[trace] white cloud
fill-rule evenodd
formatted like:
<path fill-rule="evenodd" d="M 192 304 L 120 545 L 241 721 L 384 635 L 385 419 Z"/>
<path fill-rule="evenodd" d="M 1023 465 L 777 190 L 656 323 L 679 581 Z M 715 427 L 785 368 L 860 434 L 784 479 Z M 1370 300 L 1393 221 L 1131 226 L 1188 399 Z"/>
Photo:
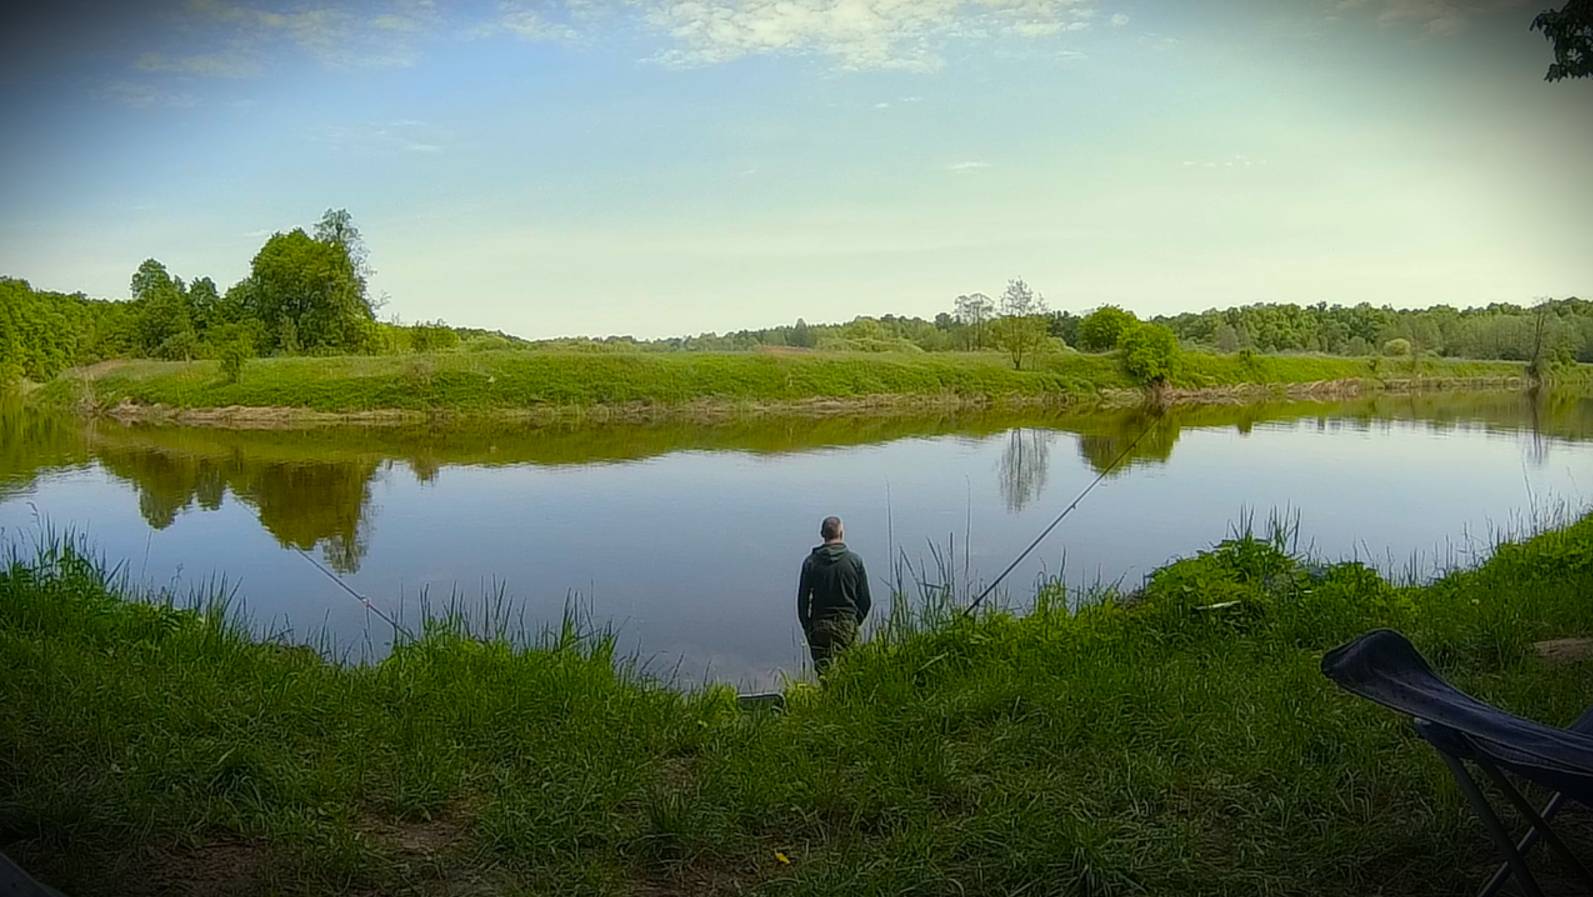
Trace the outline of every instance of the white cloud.
<path fill-rule="evenodd" d="M 402 119 L 385 123 L 375 122 L 327 127 L 312 138 L 334 150 L 368 153 L 404 151 L 412 153 L 435 154 L 445 152 L 452 141 L 452 136 L 446 131 L 414 119 Z"/>
<path fill-rule="evenodd" d="M 220 33 L 213 38 L 226 52 L 189 55 L 156 46 L 136 58 L 142 70 L 212 77 L 242 77 L 260 74 L 285 44 L 332 66 L 406 66 L 417 61 L 422 40 L 442 33 L 473 38 L 508 35 L 531 41 L 577 41 L 601 27 L 647 29 L 663 42 L 650 61 L 676 67 L 706 66 L 758 55 L 808 56 L 823 59 L 841 69 L 931 71 L 942 67 L 945 50 L 954 42 L 1036 42 L 1087 29 L 1098 16 L 1097 0 L 616 0 L 503 0 L 469 20 L 452 5 L 440 7 L 431 0 L 309 0 L 286 8 L 268 0 L 186 0 L 188 17 Z M 1121 12 L 1109 19 L 1115 26 L 1127 21 Z"/>
<path fill-rule="evenodd" d="M 421 23 L 416 19 L 408 16 L 389 14 L 374 16 L 370 21 L 370 25 L 376 29 L 392 31 L 412 32 L 420 29 Z"/>
<path fill-rule="evenodd" d="M 1521 9 L 1528 6 L 1526 0 L 1337 0 L 1327 18 L 1336 21 L 1345 13 L 1360 10 L 1374 10 L 1379 23 L 1385 26 L 1407 24 L 1419 25 L 1423 33 L 1438 37 L 1454 36 L 1467 29 L 1474 18 L 1501 12 Z"/>
<path fill-rule="evenodd" d="M 1110 20 L 1110 24 L 1115 27 L 1121 27 L 1126 25 L 1130 22 L 1130 18 L 1127 14 L 1119 13 L 1115 13 Z"/>
<path fill-rule="evenodd" d="M 1244 154 L 1236 154 L 1222 159 L 1200 161 L 1194 160 L 1182 160 L 1181 166 L 1187 168 L 1193 167 L 1214 168 L 1249 168 L 1259 165 L 1266 165 L 1266 160 L 1256 159 Z"/>
<path fill-rule="evenodd" d="M 645 21 L 674 44 L 656 56 L 654 61 L 673 66 L 703 66 L 766 54 L 811 55 L 829 58 L 844 69 L 934 70 L 942 66 L 941 50 L 953 39 L 989 39 L 996 35 L 1035 39 L 1087 28 L 1095 11 L 1092 0 L 637 0 L 645 5 Z"/>
<path fill-rule="evenodd" d="M 115 81 L 104 85 L 103 92 L 106 97 L 129 106 L 140 108 L 154 107 L 189 108 L 197 105 L 197 101 L 191 94 L 166 91 L 149 83 L 125 81 Z"/>
<path fill-rule="evenodd" d="M 962 161 L 946 165 L 945 170 L 956 173 L 970 172 L 987 169 L 992 167 L 991 163 L 980 161 Z"/>
<path fill-rule="evenodd" d="M 383 6 L 387 10 L 373 16 L 355 12 L 352 4 L 295 7 L 287 10 L 221 0 L 188 0 L 186 9 L 193 22 L 221 30 L 216 39 L 228 49 L 223 53 L 174 56 L 159 52 L 142 53 L 135 63 L 140 69 L 212 77 L 242 77 L 260 74 L 264 67 L 259 62 L 284 44 L 309 54 L 324 64 L 339 67 L 379 67 L 412 65 L 419 56 L 415 44 L 420 34 L 440 20 L 432 0 L 388 0 Z"/>
<path fill-rule="evenodd" d="M 259 74 L 260 68 L 259 63 L 242 52 L 203 54 L 174 57 L 159 52 L 149 52 L 141 55 L 134 64 L 142 71 L 176 73 L 207 77 L 241 78 Z"/>
<path fill-rule="evenodd" d="M 576 39 L 578 34 L 570 24 L 550 18 L 545 13 L 516 2 L 505 2 L 502 6 L 502 12 L 497 24 L 504 30 L 523 39 L 533 41 L 568 41 Z"/>

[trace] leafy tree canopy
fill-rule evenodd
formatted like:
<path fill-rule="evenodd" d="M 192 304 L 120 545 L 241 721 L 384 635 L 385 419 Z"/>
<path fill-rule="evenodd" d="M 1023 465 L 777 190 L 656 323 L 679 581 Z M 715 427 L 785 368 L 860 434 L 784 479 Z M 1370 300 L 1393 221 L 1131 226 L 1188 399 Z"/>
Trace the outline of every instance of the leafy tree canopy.
<path fill-rule="evenodd" d="M 1544 11 L 1532 21 L 1532 30 L 1541 31 L 1551 43 L 1555 60 L 1548 69 L 1544 79 L 1552 82 L 1568 78 L 1580 78 L 1593 76 L 1593 0 L 1569 0 L 1561 9 Z"/>
<path fill-rule="evenodd" d="M 1131 313 L 1115 305 L 1104 305 L 1084 317 L 1078 325 L 1078 342 L 1080 348 L 1094 352 L 1108 351 L 1116 347 L 1122 335 L 1137 323 L 1137 318 Z"/>

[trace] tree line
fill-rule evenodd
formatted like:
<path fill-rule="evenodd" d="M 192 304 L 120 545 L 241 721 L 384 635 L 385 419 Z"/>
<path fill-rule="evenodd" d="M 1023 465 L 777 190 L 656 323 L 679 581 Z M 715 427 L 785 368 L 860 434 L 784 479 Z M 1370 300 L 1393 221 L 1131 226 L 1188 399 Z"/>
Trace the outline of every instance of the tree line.
<path fill-rule="evenodd" d="M 1593 302 L 1572 297 L 1528 306 L 1500 303 L 1462 309 L 1442 304 L 1422 309 L 1397 309 L 1392 306 L 1268 303 L 1150 317 L 1145 323 L 1168 329 L 1183 349 L 1214 352 L 1317 353 L 1361 357 L 1387 353 L 1527 361 L 1546 351 L 1560 359 L 1593 362 Z M 535 341 L 531 345 L 548 348 L 689 351 L 740 351 L 779 347 L 848 351 L 998 351 L 1011 347 L 1016 333 L 1020 352 L 1067 348 L 1093 352 L 1110 351 L 1137 317 L 1114 304 L 1083 313 L 1048 310 L 1044 299 L 1018 278 L 998 300 L 981 293 L 958 295 L 950 308 L 931 319 L 915 316 L 861 316 L 844 323 L 811 324 L 800 317 L 794 324 L 648 340 L 625 336 Z M 1019 312 L 1008 297 L 1034 296 Z"/>
<path fill-rule="evenodd" d="M 0 278 L 0 384 L 22 378 L 43 382 L 69 367 L 118 358 L 140 357 L 175 360 L 216 357 L 229 377 L 236 378 L 244 359 L 255 355 L 338 354 L 444 350 L 461 345 L 461 332 L 438 321 L 405 326 L 376 321 L 376 307 L 368 293 L 368 252 L 349 212 L 329 209 L 310 231 L 300 228 L 270 236 L 252 260 L 248 276 L 222 292 L 210 277 L 199 276 L 186 281 L 155 259 L 145 260 L 131 276 L 129 301 L 108 301 L 33 289 L 24 279 Z M 472 330 L 469 334 L 492 345 L 512 343 L 509 338 Z"/>
<path fill-rule="evenodd" d="M 313 228 L 273 234 L 252 259 L 248 276 L 224 291 L 203 275 L 186 281 L 152 258 L 141 264 L 130 280 L 131 300 L 113 301 L 34 290 L 23 280 L 0 277 L 0 382 L 49 379 L 67 368 L 115 358 L 220 359 L 224 374 L 235 379 L 245 359 L 254 355 L 363 354 L 528 348 L 592 351 L 738 351 L 775 348 L 868 352 L 1001 351 L 1020 369 L 1042 356 L 1072 349 L 1096 352 L 1121 350 L 1125 367 L 1142 382 L 1164 380 L 1178 351 L 1315 352 L 1349 356 L 1400 355 L 1516 360 L 1535 364 L 1593 360 L 1593 302 L 1574 298 L 1547 301 L 1531 307 L 1502 303 L 1463 309 L 1441 304 L 1422 309 L 1358 305 L 1263 303 L 1140 319 L 1118 306 L 1106 305 L 1084 314 L 1050 310 L 1044 296 L 1019 277 L 995 298 L 980 292 L 959 295 L 936 316 L 860 316 L 843 323 L 809 323 L 801 317 L 789 325 L 650 340 L 621 337 L 526 341 L 500 332 L 455 328 L 439 321 L 407 325 L 379 322 L 368 292 L 368 251 L 347 210 L 329 210 Z"/>

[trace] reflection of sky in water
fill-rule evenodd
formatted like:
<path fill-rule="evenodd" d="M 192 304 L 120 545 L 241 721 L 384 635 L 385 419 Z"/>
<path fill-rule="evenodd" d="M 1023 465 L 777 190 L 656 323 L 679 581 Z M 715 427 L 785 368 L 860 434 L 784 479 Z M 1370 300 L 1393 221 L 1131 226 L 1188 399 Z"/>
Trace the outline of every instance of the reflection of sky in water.
<path fill-rule="evenodd" d="M 405 464 L 377 464 L 359 533 L 365 553 L 347 582 L 414 620 L 423 589 L 438 604 L 455 588 L 470 603 L 501 582 L 530 626 L 554 622 L 572 591 L 658 671 L 762 683 L 803 656 L 794 620 L 795 573 L 825 513 L 846 517 L 851 545 L 865 556 L 882 594 L 889 571 L 888 535 L 915 562 L 929 558 L 929 546 L 972 533 L 972 567 L 992 576 L 1094 476 L 1075 433 L 1025 430 L 985 437 L 936 436 L 780 455 L 685 450 L 637 462 L 560 466 L 445 466 L 425 483 Z M 1584 501 L 1593 471 L 1593 446 L 1492 427 L 1309 418 L 1252 428 L 1182 429 L 1164 464 L 1142 461 L 1104 483 L 1009 580 L 1021 594 L 1041 571 L 1057 572 L 1065 555 L 1068 582 L 1115 581 L 1135 586 L 1144 572 L 1224 538 L 1244 508 L 1298 510 L 1303 543 L 1329 559 L 1358 556 L 1401 569 L 1414 552 L 1431 562 L 1467 558 L 1468 542 L 1556 500 Z M 51 524 L 86 530 L 96 547 L 143 582 L 195 584 L 216 573 L 235 584 L 257 626 L 306 638 L 327 630 L 357 655 L 367 632 L 364 610 L 262 528 L 260 511 L 228 492 L 215 511 L 188 506 L 163 530 L 150 529 L 130 482 L 94 465 L 43 475 L 33 488 L 0 501 L 0 525 L 15 539 L 34 528 L 30 501 Z M 251 488 L 282 489 L 281 482 L 303 482 L 310 514 L 326 478 L 283 469 L 278 479 Z M 370 638 L 385 641 L 382 623 L 371 620 Z"/>

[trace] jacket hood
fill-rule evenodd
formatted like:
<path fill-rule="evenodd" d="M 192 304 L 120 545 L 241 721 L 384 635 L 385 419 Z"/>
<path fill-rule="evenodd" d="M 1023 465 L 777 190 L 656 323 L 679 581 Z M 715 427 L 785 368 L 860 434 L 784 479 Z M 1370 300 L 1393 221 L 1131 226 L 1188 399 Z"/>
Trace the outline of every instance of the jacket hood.
<path fill-rule="evenodd" d="M 841 559 L 849 552 L 844 543 L 837 542 L 818 546 L 812 550 L 812 556 L 816 562 L 833 564 Z"/>

